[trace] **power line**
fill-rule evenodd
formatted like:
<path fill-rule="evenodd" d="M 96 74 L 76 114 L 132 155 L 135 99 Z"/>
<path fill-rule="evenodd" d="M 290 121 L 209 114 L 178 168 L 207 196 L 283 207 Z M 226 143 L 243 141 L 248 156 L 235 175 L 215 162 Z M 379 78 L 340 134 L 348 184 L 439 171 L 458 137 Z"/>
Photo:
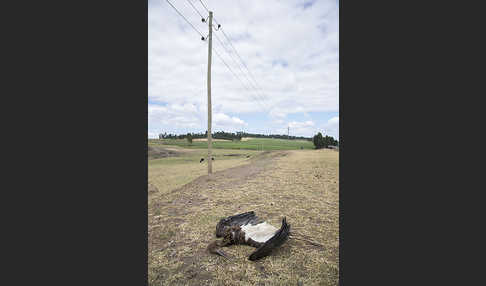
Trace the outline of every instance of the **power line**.
<path fill-rule="evenodd" d="M 209 14 L 209 11 L 206 5 L 200 0 L 199 1 L 201 4 L 205 9 Z M 215 23 L 219 25 L 219 23 L 216 19 L 216 18 L 213 17 L 213 19 L 215 22 Z"/>
<path fill-rule="evenodd" d="M 199 1 L 206 10 L 209 14 L 209 11 L 205 4 L 200 0 Z"/>
<path fill-rule="evenodd" d="M 228 50 L 227 51 L 226 45 L 224 45 L 222 41 L 221 41 L 217 35 L 218 34 L 213 34 L 217 37 L 216 38 L 220 44 L 226 52 L 230 57 L 236 64 L 237 66 L 240 70 L 242 74 L 246 76 L 246 75 L 242 69 L 241 68 L 239 64 L 234 58 Z M 249 80 L 250 84 L 253 84 L 250 82 Z"/>
<path fill-rule="evenodd" d="M 188 24 L 190 24 L 195 31 L 200 34 L 201 37 L 204 37 L 202 33 L 194 27 L 194 25 L 188 21 L 186 17 L 179 12 L 180 11 L 176 9 L 170 1 L 166 0 L 172 7 L 173 8 L 176 10 L 179 15 L 185 19 Z"/>
<path fill-rule="evenodd" d="M 233 45 L 231 41 L 224 31 L 223 29 L 221 30 L 223 34 L 227 40 L 231 47 L 232 47 L 236 54 L 239 58 L 251 77 L 255 83 L 257 87 L 261 89 L 258 84 L 254 78 L 252 74 L 246 65 L 236 49 Z"/>
<path fill-rule="evenodd" d="M 262 104 L 266 107 L 264 108 L 268 108 L 268 107 L 262 98 L 258 96 L 258 90 L 249 79 L 247 75 L 245 73 L 241 68 L 240 65 L 226 48 L 226 45 L 224 45 L 217 35 L 218 34 L 214 34 L 219 42 L 220 44 L 226 52 L 235 63 L 241 72 L 241 74 L 245 76 L 245 78 L 248 82 L 250 87 L 254 89 L 257 96 L 256 99 L 262 102 Z"/>
<path fill-rule="evenodd" d="M 241 80 L 233 71 L 229 66 L 224 60 L 216 49 L 213 46 L 213 50 L 214 50 L 216 54 L 223 63 L 237 79 L 240 80 L 240 81 L 246 90 L 247 89 L 249 91 L 248 87 L 244 84 Z"/>
<path fill-rule="evenodd" d="M 230 71 L 240 82 L 245 89 L 249 92 L 251 92 L 249 88 L 243 82 L 238 76 L 230 67 L 224 60 L 218 51 L 213 47 L 213 51 L 214 50 L 216 54 L 223 63 Z"/>
<path fill-rule="evenodd" d="M 229 66 L 223 59 L 221 55 L 214 49 L 214 50 L 220 59 L 230 71 L 233 75 L 234 77 L 238 79 L 244 88 L 248 91 L 248 95 L 261 106 L 264 110 L 267 108 L 268 108 L 264 102 L 256 96 L 252 94 L 251 85 L 249 89 L 248 87 L 241 79 Z M 252 91 L 256 93 L 257 95 L 256 91 Z"/>
<path fill-rule="evenodd" d="M 178 9 L 174 7 L 170 1 L 166 0 L 172 7 L 175 11 L 176 10 L 179 15 L 184 18 L 187 23 L 191 25 L 191 26 L 202 38 L 203 39 L 204 37 L 201 32 L 190 23 L 184 15 L 177 10 Z M 202 69 L 203 75 L 204 77 L 204 72 Z M 196 10 L 197 12 L 197 9 Z"/>
<path fill-rule="evenodd" d="M 241 68 L 239 64 L 232 55 L 230 51 L 226 48 L 226 46 L 220 39 L 217 35 L 218 34 L 213 34 L 217 37 L 216 38 L 225 51 L 233 61 L 239 69 L 240 70 L 242 74 L 246 76 L 246 74 L 244 72 Z M 253 87 L 252 83 L 249 80 L 250 85 Z"/>
<path fill-rule="evenodd" d="M 213 49 L 218 57 L 223 63 L 230 71 L 233 75 L 235 77 L 239 80 L 243 87 L 248 91 L 250 96 L 255 100 L 257 101 L 258 104 L 265 109 L 266 107 L 261 104 L 259 100 L 256 100 L 256 98 L 252 95 L 250 90 L 237 75 L 229 66 L 224 60 L 217 50 L 213 47 Z"/>
<path fill-rule="evenodd" d="M 233 45 L 231 41 L 222 28 L 221 29 L 221 30 L 223 34 L 237 55 L 248 72 L 250 76 L 253 80 L 256 86 L 261 90 L 262 90 L 260 86 L 258 84 L 254 77 L 244 62 L 242 58 L 239 54 L 238 52 Z M 207 7 L 202 1 L 203 0 L 199 0 L 199 1 L 204 8 L 209 12 L 208 8 Z M 217 25 L 218 24 L 219 24 L 215 17 L 214 19 Z M 267 98 L 263 95 L 261 96 L 265 99 Z"/>
<path fill-rule="evenodd" d="M 263 104 L 259 102 L 262 100 L 258 100 L 255 96 L 251 95 L 251 91 L 249 91 L 249 89 L 237 75 L 233 71 L 229 66 L 223 59 L 216 49 L 213 48 L 216 54 L 220 59 L 223 63 L 230 71 L 240 82 L 246 90 L 250 92 L 250 96 L 255 100 L 257 101 L 259 105 L 263 107 L 265 109 L 266 107 L 262 105 Z M 204 39 L 205 38 L 201 32 L 196 28 L 192 24 L 191 22 L 187 20 L 187 19 L 170 1 L 166 0 L 179 15 L 184 18 L 187 23 Z M 197 13 L 203 18 L 204 18 L 199 12 L 192 4 L 190 1 L 188 1 Z M 208 13 L 209 11 L 207 8 L 201 0 L 199 0 Z M 222 44 L 220 40 L 218 37 L 218 41 Z M 223 48 L 225 49 L 224 46 L 223 44 Z M 226 50 L 225 51 L 228 53 Z"/>
<path fill-rule="evenodd" d="M 192 4 L 193 3 L 189 0 L 186 1 L 189 2 L 189 3 L 193 8 L 201 17 L 202 19 L 206 18 L 198 11 L 200 10 L 196 10 L 198 9 Z"/>

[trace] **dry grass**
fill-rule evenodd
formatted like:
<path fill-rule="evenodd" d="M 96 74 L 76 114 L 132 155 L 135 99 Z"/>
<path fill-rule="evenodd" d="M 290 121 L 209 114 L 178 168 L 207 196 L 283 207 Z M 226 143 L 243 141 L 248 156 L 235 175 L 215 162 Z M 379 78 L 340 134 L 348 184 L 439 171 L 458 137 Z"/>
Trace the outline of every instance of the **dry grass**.
<path fill-rule="evenodd" d="M 297 285 L 299 281 L 304 285 L 337 285 L 339 264 L 338 179 L 338 152 L 330 150 L 301 150 L 260 154 L 261 159 L 232 159 L 215 163 L 216 171 L 236 165 L 240 166 L 215 174 L 213 181 L 204 177 L 175 190 L 194 175 L 203 174 L 206 170 L 188 163 L 183 166 L 169 165 L 161 173 L 149 165 L 149 176 L 152 192 L 149 196 L 149 285 Z M 254 249 L 248 246 L 232 246 L 224 249 L 236 259 L 228 264 L 222 257 L 210 255 L 204 249 L 214 238 L 215 227 L 220 218 L 251 210 L 276 227 L 280 227 L 281 217 L 286 216 L 292 231 L 296 231 L 325 246 L 323 249 L 292 239 L 271 255 L 257 262 L 251 262 L 247 258 Z"/>
<path fill-rule="evenodd" d="M 161 195 L 169 191 L 182 186 L 203 175 L 207 174 L 207 150 L 195 149 L 187 149 L 173 146 L 169 148 L 164 146 L 164 149 L 175 151 L 179 153 L 179 156 L 150 160 L 149 159 L 148 176 L 149 185 L 155 186 L 158 190 L 158 194 Z M 213 161 L 213 172 L 219 171 L 233 167 L 249 163 L 247 155 L 253 156 L 261 152 L 249 150 L 233 150 L 215 149 L 212 153 L 216 161 Z M 200 158 L 205 158 L 204 163 L 199 163 Z M 231 154 L 241 155 L 239 156 L 226 156 Z"/>

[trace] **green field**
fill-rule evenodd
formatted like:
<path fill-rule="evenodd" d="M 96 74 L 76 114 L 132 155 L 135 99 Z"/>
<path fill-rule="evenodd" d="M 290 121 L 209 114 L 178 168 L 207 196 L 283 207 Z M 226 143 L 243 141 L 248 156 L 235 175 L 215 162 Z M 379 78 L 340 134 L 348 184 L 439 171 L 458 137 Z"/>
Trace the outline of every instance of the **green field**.
<path fill-rule="evenodd" d="M 214 149 L 230 149 L 253 150 L 287 150 L 310 149 L 314 149 L 314 145 L 311 141 L 299 140 L 273 139 L 267 138 L 250 138 L 246 141 L 213 141 L 212 145 Z M 208 144 L 204 141 L 194 141 L 190 145 L 186 139 L 149 139 L 148 144 L 153 146 L 156 145 L 172 145 L 186 148 L 197 149 L 207 149 Z"/>

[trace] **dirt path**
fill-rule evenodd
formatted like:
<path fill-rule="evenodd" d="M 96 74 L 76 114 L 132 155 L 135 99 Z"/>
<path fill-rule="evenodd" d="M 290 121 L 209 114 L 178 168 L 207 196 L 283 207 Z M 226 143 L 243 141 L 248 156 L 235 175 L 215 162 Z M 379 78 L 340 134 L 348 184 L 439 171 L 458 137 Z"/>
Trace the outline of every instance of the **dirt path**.
<path fill-rule="evenodd" d="M 156 243 L 162 241 L 150 231 L 154 229 L 153 225 L 166 224 L 171 224 L 184 222 L 186 215 L 195 211 L 199 211 L 198 207 L 201 207 L 204 203 L 208 201 L 208 196 L 204 194 L 201 190 L 227 190 L 241 185 L 262 172 L 272 163 L 275 158 L 286 156 L 289 152 L 265 152 L 252 158 L 248 164 L 227 169 L 222 171 L 214 172 L 210 179 L 206 174 L 179 188 L 175 189 L 164 195 L 164 198 L 154 199 L 149 205 L 149 214 L 156 214 L 156 216 L 149 216 L 149 242 Z M 148 193 L 156 193 L 157 189 L 153 184 L 149 184 Z M 164 220 L 159 213 L 161 213 L 167 214 Z"/>
<path fill-rule="evenodd" d="M 191 182 L 162 196 L 149 199 L 149 285 L 296 285 L 299 280 L 306 285 L 336 285 L 338 264 L 338 153 L 327 150 L 289 151 L 265 152 L 249 160 L 250 164 L 215 172 L 210 179 L 205 175 Z M 282 216 L 286 216 L 294 230 L 311 237 L 316 241 L 327 246 L 324 250 L 296 241 L 290 241 L 274 254 L 256 263 L 248 261 L 247 257 L 254 249 L 247 246 L 236 246 L 228 248 L 227 252 L 237 259 L 228 265 L 221 257 L 212 256 L 205 252 L 206 245 L 214 239 L 214 229 L 220 217 L 253 210 L 261 217 L 278 227 Z M 148 192 L 156 192 L 155 186 L 151 185 Z"/>
<path fill-rule="evenodd" d="M 283 151 L 275 152 L 271 152 L 267 151 L 252 158 L 248 164 L 227 169 L 222 171 L 216 172 L 210 178 L 207 176 L 202 176 L 188 184 L 171 192 L 183 193 L 192 193 L 193 190 L 200 189 L 221 189 L 223 190 L 240 185 L 247 182 L 247 180 L 252 178 L 268 168 L 275 158 L 282 157 L 288 155 L 288 152 Z"/>

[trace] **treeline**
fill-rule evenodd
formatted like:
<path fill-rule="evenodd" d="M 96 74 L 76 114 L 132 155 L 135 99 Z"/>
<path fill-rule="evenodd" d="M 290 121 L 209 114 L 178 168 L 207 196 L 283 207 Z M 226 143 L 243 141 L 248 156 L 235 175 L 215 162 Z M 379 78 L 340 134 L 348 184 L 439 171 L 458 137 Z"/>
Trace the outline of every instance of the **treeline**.
<path fill-rule="evenodd" d="M 207 131 L 204 132 L 206 133 L 190 133 L 178 135 L 174 134 L 160 133 L 159 135 L 159 139 L 186 139 L 189 134 L 192 139 L 205 138 L 207 138 Z M 232 133 L 221 131 L 217 131 L 219 132 L 212 133 L 212 138 L 217 139 L 236 140 L 240 141 L 242 137 L 240 134 L 236 133 Z"/>
<path fill-rule="evenodd" d="M 242 137 L 265 138 L 287 139 L 294 140 L 307 140 L 313 142 L 317 149 L 322 148 L 326 148 L 329 146 L 339 146 L 339 141 L 330 136 L 325 136 L 324 138 L 320 132 L 312 138 L 301 136 L 290 136 L 278 134 L 274 134 L 268 135 L 243 132 L 230 133 L 230 132 L 219 131 L 212 134 L 212 138 L 216 139 L 220 139 L 233 140 L 240 141 Z M 203 133 L 194 133 L 181 134 L 179 135 L 175 134 L 159 133 L 159 139 L 186 139 L 188 136 L 192 139 L 207 138 L 207 131 Z"/>
<path fill-rule="evenodd" d="M 265 138 L 272 138 L 281 139 L 300 140 L 305 140 L 312 141 L 312 138 L 300 136 L 292 136 L 277 134 L 263 135 L 265 134 L 257 134 L 242 132 L 238 132 L 236 133 L 241 134 L 242 137 L 246 137 Z"/>
<path fill-rule="evenodd" d="M 329 146 L 339 146 L 339 142 L 331 136 L 327 136 L 327 134 L 324 138 L 320 132 L 317 132 L 319 133 L 315 135 L 312 140 L 316 149 L 327 148 L 329 148 Z"/>
<path fill-rule="evenodd" d="M 231 133 L 229 132 L 219 131 L 212 134 L 212 138 L 218 139 L 235 140 L 240 140 L 244 137 L 265 138 L 287 139 L 294 140 L 305 140 L 312 141 L 312 138 L 301 136 L 290 136 L 278 134 L 270 134 L 270 135 L 250 133 L 242 132 Z M 159 133 L 159 139 L 186 139 L 189 134 L 191 135 L 193 139 L 202 138 L 207 138 L 207 131 L 204 133 L 195 133 L 181 134 L 179 135 L 175 134 Z"/>
<path fill-rule="evenodd" d="M 160 133 L 159 135 L 159 139 L 186 139 L 188 135 L 189 134 L 191 135 L 193 139 L 202 138 L 206 138 L 207 136 L 207 132 L 205 133 L 194 133 L 183 134 L 179 135 L 175 134 Z"/>

